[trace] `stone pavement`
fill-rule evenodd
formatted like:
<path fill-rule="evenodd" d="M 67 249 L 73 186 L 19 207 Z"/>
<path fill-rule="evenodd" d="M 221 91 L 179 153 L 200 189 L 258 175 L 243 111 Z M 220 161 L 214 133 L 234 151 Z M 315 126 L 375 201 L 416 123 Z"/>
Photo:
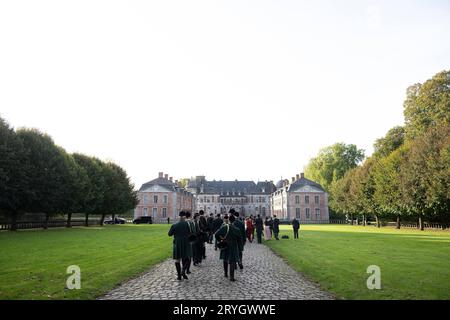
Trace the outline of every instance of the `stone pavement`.
<path fill-rule="evenodd" d="M 231 282 L 223 276 L 223 266 L 218 257 L 220 251 L 214 251 L 214 245 L 206 244 L 206 258 L 199 267 L 191 266 L 191 273 L 188 280 L 178 281 L 173 260 L 169 259 L 153 267 L 143 274 L 120 285 L 99 299 L 130 300 L 134 299 L 195 300 L 240 300 L 244 299 L 253 300 L 300 300 L 335 299 L 331 294 L 323 291 L 314 283 L 310 281 L 287 265 L 281 258 L 276 255 L 265 245 L 247 242 L 244 251 L 244 270 L 237 269 L 235 273 L 236 282 Z"/>

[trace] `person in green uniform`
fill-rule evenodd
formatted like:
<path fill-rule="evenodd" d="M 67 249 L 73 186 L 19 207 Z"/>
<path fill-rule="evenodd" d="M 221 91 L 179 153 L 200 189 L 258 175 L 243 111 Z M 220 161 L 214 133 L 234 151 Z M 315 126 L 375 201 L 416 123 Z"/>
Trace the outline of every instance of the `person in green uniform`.
<path fill-rule="evenodd" d="M 187 245 L 188 251 L 187 256 L 188 256 L 183 263 L 183 269 L 184 267 L 186 273 L 188 274 L 192 273 L 190 271 L 190 267 L 192 262 L 193 252 L 192 247 L 192 243 L 189 239 L 189 236 L 188 238 L 188 247 Z M 191 218 L 191 212 L 187 211 L 186 212 L 186 222 L 188 223 L 190 235 L 194 234 L 195 227 L 193 222 Z"/>
<path fill-rule="evenodd" d="M 184 259 L 188 258 L 189 251 L 188 246 L 188 237 L 190 233 L 189 226 L 186 220 L 186 212 L 184 211 L 179 212 L 180 221 L 172 225 L 167 235 L 174 237 L 173 242 L 173 258 L 175 261 L 176 271 L 177 269 L 178 280 L 182 280 L 182 276 L 184 279 L 188 279 L 188 278 L 185 272 L 185 267 L 183 264 L 183 272 L 181 268 L 180 260 L 187 261 Z"/>
<path fill-rule="evenodd" d="M 218 243 L 221 242 L 226 242 L 227 246 L 220 251 L 220 260 L 223 260 L 224 274 L 225 277 L 228 277 L 228 264 L 230 268 L 230 281 L 235 281 L 234 272 L 236 268 L 236 264 L 239 260 L 239 243 L 241 240 L 241 233 L 239 229 L 233 225 L 235 218 L 233 215 L 229 216 L 225 215 L 223 219 L 224 223 L 215 234 L 215 237 Z"/>
<path fill-rule="evenodd" d="M 245 224 L 239 219 L 239 213 L 234 209 L 230 209 L 230 213 L 235 216 L 235 220 L 232 224 L 239 229 L 241 233 L 241 240 L 239 243 L 239 259 L 238 264 L 240 269 L 242 270 L 243 268 L 242 260 L 244 247 L 246 240 Z"/>

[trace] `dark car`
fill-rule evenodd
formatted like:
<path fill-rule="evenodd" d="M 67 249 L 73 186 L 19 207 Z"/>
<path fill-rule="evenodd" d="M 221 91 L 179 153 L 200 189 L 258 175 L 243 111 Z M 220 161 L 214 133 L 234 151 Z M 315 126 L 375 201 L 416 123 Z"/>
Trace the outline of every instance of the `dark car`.
<path fill-rule="evenodd" d="M 151 224 L 153 223 L 152 218 L 151 216 L 142 216 L 140 217 L 139 217 L 133 220 L 133 223 L 136 224 Z"/>
<path fill-rule="evenodd" d="M 116 217 L 113 219 L 111 218 L 104 221 L 104 224 L 124 224 L 126 223 L 126 219 L 121 218 L 117 217 Z"/>

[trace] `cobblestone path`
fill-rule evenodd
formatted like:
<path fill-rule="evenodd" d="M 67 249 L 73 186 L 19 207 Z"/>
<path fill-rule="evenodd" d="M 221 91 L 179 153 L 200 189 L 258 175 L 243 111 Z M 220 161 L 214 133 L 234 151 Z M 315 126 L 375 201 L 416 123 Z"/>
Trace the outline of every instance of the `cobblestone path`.
<path fill-rule="evenodd" d="M 257 300 L 299 300 L 334 299 L 331 294 L 323 291 L 314 283 L 310 281 L 287 265 L 281 258 L 276 255 L 265 245 L 247 242 L 244 251 L 244 269 L 235 271 L 236 282 L 231 282 L 223 276 L 223 266 L 218 257 L 220 251 L 214 251 L 214 245 L 206 244 L 206 258 L 199 267 L 191 266 L 191 273 L 188 280 L 178 281 L 173 260 L 169 259 L 153 267 L 138 277 L 128 281 L 98 299 L 130 300 L 134 299 L 201 300 L 238 300 L 242 299 Z"/>

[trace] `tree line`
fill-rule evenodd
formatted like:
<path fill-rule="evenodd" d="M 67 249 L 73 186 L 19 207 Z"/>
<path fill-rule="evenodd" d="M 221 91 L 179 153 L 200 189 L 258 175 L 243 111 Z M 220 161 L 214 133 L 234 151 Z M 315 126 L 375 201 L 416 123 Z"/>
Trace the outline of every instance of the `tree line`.
<path fill-rule="evenodd" d="M 23 213 L 36 214 L 45 214 L 44 228 L 47 228 L 50 217 L 59 214 L 67 215 L 66 227 L 71 227 L 72 213 L 80 213 L 85 214 L 85 225 L 88 226 L 89 215 L 101 216 L 99 224 L 103 224 L 106 214 L 121 214 L 137 206 L 137 194 L 126 172 L 119 166 L 111 162 L 106 162 L 97 158 L 77 153 L 69 154 L 61 147 L 56 145 L 50 136 L 35 129 L 29 129 L 25 128 L 14 130 L 4 119 L 0 118 L 0 212 L 11 220 L 11 230 L 17 230 L 17 220 Z"/>
<path fill-rule="evenodd" d="M 399 229 L 402 221 L 417 221 L 419 229 L 424 230 L 424 221 L 437 222 L 448 225 L 450 219 L 450 71 L 442 71 L 422 84 L 415 84 L 407 89 L 407 95 L 404 105 L 404 114 L 405 122 L 403 126 L 397 126 L 389 130 L 385 136 L 375 141 L 373 154 L 369 157 L 364 158 L 364 150 L 357 149 L 355 145 L 338 144 L 322 149 L 317 157 L 312 159 L 305 169 L 305 174 L 323 185 L 330 195 L 330 208 L 334 212 L 351 216 L 351 222 L 356 217 L 361 218 L 365 226 L 368 217 L 373 217 L 380 228 L 380 219 L 394 219 Z"/>

